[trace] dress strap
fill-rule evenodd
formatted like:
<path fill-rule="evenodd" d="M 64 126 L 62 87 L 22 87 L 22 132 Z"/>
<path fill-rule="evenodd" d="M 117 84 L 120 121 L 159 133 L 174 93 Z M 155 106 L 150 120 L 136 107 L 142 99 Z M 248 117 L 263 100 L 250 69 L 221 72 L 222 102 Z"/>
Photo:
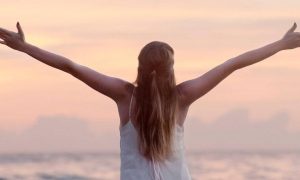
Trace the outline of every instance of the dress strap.
<path fill-rule="evenodd" d="M 129 117 L 131 120 L 131 107 L 133 96 L 135 90 L 135 86 L 133 90 L 133 91 L 130 102 L 129 109 Z"/>

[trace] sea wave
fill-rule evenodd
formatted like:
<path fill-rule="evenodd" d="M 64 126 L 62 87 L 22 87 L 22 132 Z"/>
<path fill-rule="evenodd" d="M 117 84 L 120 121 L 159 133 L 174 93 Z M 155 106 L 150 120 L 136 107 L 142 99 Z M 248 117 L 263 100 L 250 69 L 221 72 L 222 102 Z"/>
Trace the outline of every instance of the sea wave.
<path fill-rule="evenodd" d="M 78 154 L 74 153 L 46 154 L 4 154 L 0 155 L 0 180 L 118 180 L 120 176 L 119 167 L 120 169 L 120 156 L 116 153 L 82 153 Z M 187 161 L 193 180 L 206 180 L 210 179 L 227 180 L 254 180 L 269 179 L 276 180 L 283 179 L 296 180 L 300 179 L 300 152 L 278 152 L 280 153 L 267 152 L 199 152 L 194 153 L 186 153 Z"/>

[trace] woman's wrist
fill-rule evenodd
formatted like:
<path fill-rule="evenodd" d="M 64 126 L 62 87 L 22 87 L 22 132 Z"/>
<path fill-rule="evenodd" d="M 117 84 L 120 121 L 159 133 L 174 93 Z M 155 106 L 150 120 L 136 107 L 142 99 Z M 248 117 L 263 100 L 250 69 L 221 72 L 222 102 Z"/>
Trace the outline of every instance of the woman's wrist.
<path fill-rule="evenodd" d="M 285 39 L 281 39 L 277 41 L 276 40 L 277 46 L 279 51 L 288 49 L 287 43 Z"/>
<path fill-rule="evenodd" d="M 31 45 L 26 42 L 22 42 L 24 43 L 20 43 L 18 50 L 25 53 L 28 53 L 28 49 L 30 48 L 27 48 Z"/>

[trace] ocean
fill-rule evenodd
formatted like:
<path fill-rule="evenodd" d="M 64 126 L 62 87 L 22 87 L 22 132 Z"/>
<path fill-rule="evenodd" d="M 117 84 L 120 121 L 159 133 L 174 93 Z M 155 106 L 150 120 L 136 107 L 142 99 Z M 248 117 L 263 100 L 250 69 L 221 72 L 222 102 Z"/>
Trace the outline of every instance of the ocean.
<path fill-rule="evenodd" d="M 120 177 L 119 167 L 120 169 L 120 158 L 118 153 L 67 153 L 39 154 L 4 154 L 0 155 L 0 180 L 118 180 Z M 186 153 L 187 162 L 190 170 L 191 175 L 193 180 L 300 180 L 300 151 L 293 152 L 190 152 Z"/>

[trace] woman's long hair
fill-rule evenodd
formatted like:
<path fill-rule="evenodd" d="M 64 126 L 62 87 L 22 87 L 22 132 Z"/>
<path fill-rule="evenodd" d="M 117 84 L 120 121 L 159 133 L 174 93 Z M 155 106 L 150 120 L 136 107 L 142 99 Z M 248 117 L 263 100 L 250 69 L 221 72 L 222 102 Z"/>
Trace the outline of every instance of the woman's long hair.
<path fill-rule="evenodd" d="M 135 116 L 134 117 L 136 121 L 139 137 L 139 150 L 147 159 L 151 160 L 160 161 L 168 158 L 172 151 L 174 129 L 176 121 L 177 101 L 176 81 L 173 68 L 174 62 L 174 51 L 171 46 L 166 43 L 158 41 L 153 41 L 143 47 L 138 57 L 139 64 L 137 77 L 134 83 L 137 85 L 136 90 Z"/>

